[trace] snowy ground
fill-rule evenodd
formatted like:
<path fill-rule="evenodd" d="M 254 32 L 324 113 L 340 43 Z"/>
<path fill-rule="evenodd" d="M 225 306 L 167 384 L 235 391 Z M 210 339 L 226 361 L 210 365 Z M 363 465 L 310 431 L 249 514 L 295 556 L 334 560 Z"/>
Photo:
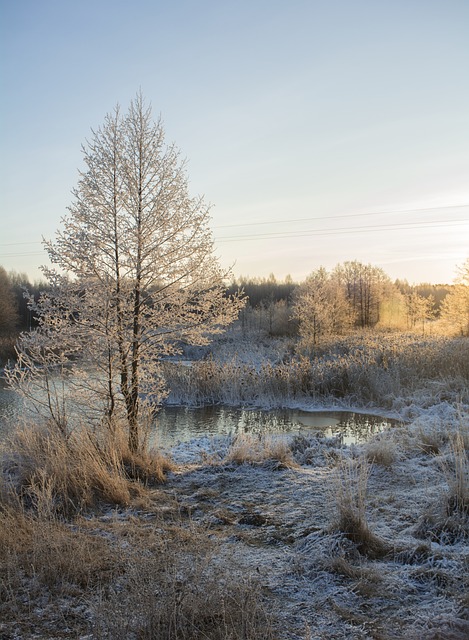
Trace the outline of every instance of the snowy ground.
<path fill-rule="evenodd" d="M 458 399 L 467 397 L 467 377 L 455 376 L 436 380 L 423 380 L 408 395 L 392 396 L 383 411 L 378 403 L 361 405 L 357 408 L 402 420 L 400 425 L 380 434 L 365 444 L 346 447 L 337 439 L 285 437 L 293 456 L 267 454 L 252 462 L 247 452 L 243 462 L 234 460 L 233 449 L 240 444 L 229 437 L 201 438 L 175 446 L 170 453 L 177 467 L 154 493 L 154 503 L 141 509 L 120 509 L 91 518 L 89 524 L 98 536 L 109 536 L 113 525 L 144 530 L 160 528 L 163 506 L 171 504 L 187 531 L 194 525 L 215 543 L 211 559 L 229 575 L 249 576 L 261 585 L 263 595 L 278 620 L 278 640 L 461 640 L 469 637 L 469 406 Z M 239 344 L 222 343 L 217 358 L 229 361 L 236 346 L 236 356 L 254 365 L 265 358 L 265 344 L 240 350 Z M 337 524 L 347 505 L 352 515 L 358 515 L 369 537 L 367 543 Z M 270 342 L 269 361 L 276 362 L 284 358 L 284 343 Z M 357 410 L 356 396 L 337 399 L 334 408 Z M 256 446 L 275 449 L 276 441 L 251 442 L 251 452 Z M 331 408 L 330 399 L 323 397 L 323 408 Z M 80 602 L 87 616 L 93 608 Z M 296 409 L 312 409 L 295 401 Z M 34 636 L 10 635 L 17 638 Z"/>
<path fill-rule="evenodd" d="M 280 618 L 284 620 L 282 638 L 354 639 L 383 638 L 469 638 L 469 522 L 467 512 L 458 517 L 456 525 L 450 517 L 445 498 L 455 467 L 450 445 L 454 432 L 469 432 L 468 414 L 457 407 L 445 404 L 423 411 L 411 423 L 378 436 L 377 441 L 346 449 L 337 442 L 316 438 L 299 444 L 295 457 L 297 466 L 287 467 L 272 460 L 241 464 L 223 462 L 229 440 L 200 440 L 174 449 L 173 457 L 181 466 L 169 479 L 164 491 L 177 498 L 193 522 L 204 524 L 219 543 L 218 557 L 230 570 L 251 573 L 260 581 Z M 365 505 L 368 527 L 382 541 L 386 552 L 376 559 L 333 527 L 337 519 L 338 469 L 351 461 L 376 459 L 370 467 Z"/>

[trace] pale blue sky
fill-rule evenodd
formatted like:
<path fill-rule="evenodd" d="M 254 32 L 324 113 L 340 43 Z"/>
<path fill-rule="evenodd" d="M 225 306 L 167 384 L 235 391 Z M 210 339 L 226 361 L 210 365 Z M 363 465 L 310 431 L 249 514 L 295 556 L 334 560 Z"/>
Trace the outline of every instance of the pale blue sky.
<path fill-rule="evenodd" d="M 356 259 L 383 267 L 392 278 L 406 278 L 412 282 L 450 282 L 469 253 L 469 6 L 468 0 L 320 1 L 239 1 L 61 0 L 0 0 L 1 80 L 0 265 L 38 277 L 37 266 L 46 261 L 40 245 L 41 236 L 52 237 L 66 211 L 81 163 L 81 145 L 118 101 L 124 109 L 140 88 L 164 122 L 168 141 L 175 141 L 187 159 L 191 190 L 213 203 L 213 225 L 218 255 L 225 266 L 234 263 L 235 275 L 267 276 L 271 271 L 280 279 L 289 273 L 298 281 L 321 265 L 331 269 L 336 263 Z"/>

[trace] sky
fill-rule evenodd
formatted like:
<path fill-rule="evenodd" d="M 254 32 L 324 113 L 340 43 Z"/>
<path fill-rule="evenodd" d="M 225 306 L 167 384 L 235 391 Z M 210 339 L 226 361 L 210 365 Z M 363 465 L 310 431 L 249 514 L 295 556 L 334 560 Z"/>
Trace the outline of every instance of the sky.
<path fill-rule="evenodd" d="M 72 200 L 71 192 L 83 167 L 81 147 L 118 102 L 125 111 L 140 89 L 164 124 L 167 141 L 176 143 L 186 160 L 190 191 L 212 203 L 212 226 L 217 254 L 223 267 L 232 266 L 235 277 L 291 277 L 297 282 L 322 265 L 328 269 L 351 259 L 381 267 L 391 277 L 414 282 L 450 283 L 469 255 L 469 6 L 468 0 L 237 0 L 0 0 L 0 266 L 28 274 L 32 281 L 41 277 L 38 267 L 48 261 L 40 240 L 53 238 Z"/>

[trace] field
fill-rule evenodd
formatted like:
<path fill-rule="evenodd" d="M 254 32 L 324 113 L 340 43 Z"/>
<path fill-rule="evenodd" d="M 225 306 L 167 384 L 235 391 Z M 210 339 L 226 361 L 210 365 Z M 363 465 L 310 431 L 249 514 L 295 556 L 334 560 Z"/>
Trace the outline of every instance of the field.
<path fill-rule="evenodd" d="M 206 358 L 191 367 L 168 366 L 167 374 L 172 391 L 169 401 L 199 404 L 214 402 L 236 405 L 359 408 L 400 418 L 400 425 L 359 446 L 346 447 L 338 440 L 315 436 L 205 439 L 176 447 L 171 451 L 131 454 L 119 434 L 73 434 L 66 439 L 49 428 L 26 427 L 4 446 L 0 511 L 0 638 L 173 639 L 398 639 L 455 640 L 469 637 L 469 340 L 431 337 L 424 339 L 396 334 L 362 334 L 326 344 L 313 355 L 296 356 L 289 341 L 241 342 L 227 335 Z"/>

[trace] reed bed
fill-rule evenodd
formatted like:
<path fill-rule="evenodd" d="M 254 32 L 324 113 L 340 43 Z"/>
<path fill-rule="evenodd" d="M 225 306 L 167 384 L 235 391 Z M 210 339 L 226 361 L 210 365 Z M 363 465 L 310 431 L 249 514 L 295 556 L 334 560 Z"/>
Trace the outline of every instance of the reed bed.
<path fill-rule="evenodd" d="M 177 404 L 239 404 L 276 406 L 299 400 L 320 400 L 326 398 L 348 399 L 353 402 L 391 407 L 397 398 L 408 397 L 417 392 L 428 391 L 429 400 L 469 401 L 469 340 L 462 338 L 433 337 L 425 339 L 405 334 L 378 334 L 365 333 L 334 341 L 324 345 L 312 356 L 286 353 L 275 362 L 246 363 L 236 355 L 229 360 L 217 360 L 216 355 L 208 359 L 193 362 L 191 366 L 182 367 L 172 363 L 165 364 L 165 375 L 170 393 L 169 402 Z"/>

